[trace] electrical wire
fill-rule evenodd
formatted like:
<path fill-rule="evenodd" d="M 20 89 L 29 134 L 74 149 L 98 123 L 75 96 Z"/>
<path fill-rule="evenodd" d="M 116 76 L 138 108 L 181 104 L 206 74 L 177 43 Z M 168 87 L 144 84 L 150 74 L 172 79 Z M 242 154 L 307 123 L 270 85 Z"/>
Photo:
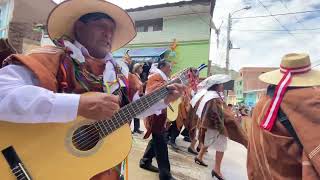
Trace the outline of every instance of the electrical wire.
<path fill-rule="evenodd" d="M 282 0 L 280 0 L 281 4 L 286 8 L 289 13 L 291 13 L 291 12 L 286 3 Z M 294 15 L 294 17 L 297 23 L 300 24 L 304 29 L 305 27 L 300 20 L 299 21 L 296 15 Z"/>
<path fill-rule="evenodd" d="M 298 12 L 284 13 L 277 14 L 267 15 L 250 16 L 240 17 L 234 17 L 231 19 L 243 19 L 258 18 L 265 18 L 277 16 L 282 16 L 296 14 L 309 13 L 320 12 L 320 9 L 315 9 L 317 10 L 302 11 Z"/>

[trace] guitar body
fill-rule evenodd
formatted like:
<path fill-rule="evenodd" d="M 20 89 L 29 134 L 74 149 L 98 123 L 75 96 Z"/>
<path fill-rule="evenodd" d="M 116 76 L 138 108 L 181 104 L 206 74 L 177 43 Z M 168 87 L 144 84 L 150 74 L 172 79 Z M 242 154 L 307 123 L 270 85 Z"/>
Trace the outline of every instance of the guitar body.
<path fill-rule="evenodd" d="M 131 131 L 129 125 L 126 124 L 104 138 L 92 149 L 83 153 L 82 151 L 72 148 L 69 135 L 78 124 L 84 124 L 89 123 L 81 117 L 76 120 L 69 123 L 54 123 L 32 124 L 26 124 L 8 123 L 1 120 L 0 125 L 0 180 L 15 180 L 17 179 L 12 172 L 6 160 L 1 152 L 4 149 L 10 146 L 14 148 L 25 168 L 29 173 L 32 179 L 58 180 L 67 179 L 87 180 L 99 173 L 109 169 L 122 162 L 127 156 L 131 148 L 132 140 Z"/>
<path fill-rule="evenodd" d="M 181 102 L 181 98 L 180 98 L 175 101 L 171 103 L 170 104 L 174 111 L 172 111 L 168 106 L 167 111 L 167 117 L 168 121 L 172 122 L 176 120 L 178 116 L 179 112 L 179 105 L 182 101 Z"/>
<path fill-rule="evenodd" d="M 132 119 L 149 108 L 156 103 L 165 98 L 169 91 L 166 84 L 162 87 L 147 95 L 123 107 L 112 116 L 111 120 L 91 121 L 80 117 L 76 120 L 68 123 L 41 123 L 37 124 L 15 123 L 4 122 L 0 120 L 0 180 L 13 180 L 20 179 L 28 180 L 32 179 L 37 180 L 88 180 L 95 175 L 112 168 L 122 162 L 128 155 L 130 151 L 132 143 L 132 137 L 130 128 L 128 124 Z M 202 65 L 197 69 L 188 68 L 181 73 L 179 77 L 168 83 L 178 83 L 189 84 L 204 66 Z M 178 115 L 178 107 L 181 100 L 172 104 L 176 110 L 172 116 L 168 113 L 172 120 L 175 120 Z"/>

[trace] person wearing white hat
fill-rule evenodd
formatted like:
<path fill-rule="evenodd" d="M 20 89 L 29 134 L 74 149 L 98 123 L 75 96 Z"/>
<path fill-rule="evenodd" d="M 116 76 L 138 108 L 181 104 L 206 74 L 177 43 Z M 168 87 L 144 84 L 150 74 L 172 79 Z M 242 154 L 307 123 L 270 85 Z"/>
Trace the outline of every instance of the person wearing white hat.
<path fill-rule="evenodd" d="M 8 57 L 4 62 L 4 67 L 0 69 L 0 120 L 18 123 L 46 123 L 50 122 L 61 123 L 66 123 L 75 119 L 78 115 L 86 118 L 95 120 L 110 119 L 121 107 L 127 103 L 128 69 L 125 63 L 121 60 L 117 61 L 112 58 L 111 52 L 122 47 L 131 41 L 136 35 L 134 24 L 132 20 L 125 10 L 109 2 L 102 0 L 65 0 L 54 8 L 50 14 L 47 23 L 49 36 L 56 46 L 49 46 L 35 49 L 25 55 L 15 54 Z M 169 102 L 173 101 L 179 97 L 183 89 L 181 85 L 174 84 L 167 87 L 173 91 L 161 102 L 139 116 L 147 116 L 166 107 Z M 103 172 L 92 179 L 119 179 L 118 173 L 114 170 L 109 173 Z M 90 96 L 80 94 L 88 91 L 95 92 Z"/>
<path fill-rule="evenodd" d="M 248 160 L 247 162 L 248 176 L 249 180 L 264 179 L 271 179 L 294 180 L 302 179 L 315 180 L 320 179 L 320 136 L 319 132 L 320 128 L 320 91 L 315 87 L 320 86 L 320 71 L 312 69 L 309 55 L 304 53 L 291 53 L 283 56 L 281 62 L 280 69 L 265 73 L 260 75 L 259 79 L 264 82 L 270 84 L 267 90 L 266 96 L 262 97 L 254 108 L 252 119 L 252 126 L 249 133 Z"/>
<path fill-rule="evenodd" d="M 216 151 L 215 165 L 211 172 L 212 176 L 216 177 L 220 180 L 223 179 L 221 172 L 221 164 L 224 153 L 227 147 L 227 138 L 228 136 L 232 139 L 246 146 L 248 142 L 244 133 L 241 129 L 240 125 L 234 118 L 231 111 L 227 107 L 226 103 L 224 102 L 223 91 L 224 93 L 223 84 L 231 80 L 230 76 L 222 74 L 217 74 L 209 77 L 203 81 L 198 85 L 199 89 L 198 93 L 192 98 L 191 103 L 192 107 L 196 108 L 196 113 L 200 120 L 200 126 L 203 130 L 204 134 L 203 145 L 197 157 L 195 157 L 195 162 L 200 165 L 207 167 L 207 165 L 203 161 L 203 157 L 209 146 L 212 146 Z"/>

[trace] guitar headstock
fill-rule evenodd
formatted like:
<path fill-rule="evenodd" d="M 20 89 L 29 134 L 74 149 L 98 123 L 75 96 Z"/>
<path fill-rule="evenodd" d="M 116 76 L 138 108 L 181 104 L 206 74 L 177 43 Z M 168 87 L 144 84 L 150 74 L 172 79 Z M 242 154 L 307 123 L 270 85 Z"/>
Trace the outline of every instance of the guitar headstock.
<path fill-rule="evenodd" d="M 203 64 L 196 68 L 192 68 L 194 67 L 184 69 L 183 71 L 178 74 L 177 79 L 179 79 L 181 84 L 188 86 L 195 90 L 197 86 L 199 79 L 199 75 L 200 71 L 207 67 L 207 65 Z"/>

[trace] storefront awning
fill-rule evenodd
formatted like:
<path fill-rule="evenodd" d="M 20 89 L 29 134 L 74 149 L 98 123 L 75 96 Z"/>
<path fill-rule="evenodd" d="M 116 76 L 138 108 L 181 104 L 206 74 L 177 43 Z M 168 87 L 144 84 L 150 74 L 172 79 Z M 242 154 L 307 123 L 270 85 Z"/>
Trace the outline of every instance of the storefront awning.
<path fill-rule="evenodd" d="M 137 61 L 148 61 L 152 60 L 154 61 L 163 58 L 162 55 L 169 49 L 166 47 L 147 47 L 143 48 L 122 48 L 114 52 L 113 53 L 113 57 L 116 58 L 123 58 L 127 50 L 129 50 L 129 52 L 128 53 L 132 60 Z"/>

